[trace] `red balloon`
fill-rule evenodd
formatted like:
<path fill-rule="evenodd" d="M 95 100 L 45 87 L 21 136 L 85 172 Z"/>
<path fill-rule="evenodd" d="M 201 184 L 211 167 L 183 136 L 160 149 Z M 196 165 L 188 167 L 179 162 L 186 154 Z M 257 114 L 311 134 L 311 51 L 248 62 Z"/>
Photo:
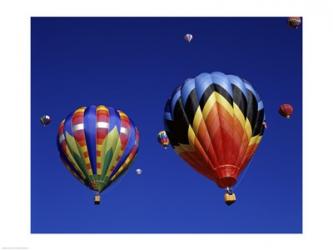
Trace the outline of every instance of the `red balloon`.
<path fill-rule="evenodd" d="M 290 118 L 293 113 L 293 106 L 290 104 L 282 104 L 279 109 L 279 113 L 284 117 L 288 119 Z"/>

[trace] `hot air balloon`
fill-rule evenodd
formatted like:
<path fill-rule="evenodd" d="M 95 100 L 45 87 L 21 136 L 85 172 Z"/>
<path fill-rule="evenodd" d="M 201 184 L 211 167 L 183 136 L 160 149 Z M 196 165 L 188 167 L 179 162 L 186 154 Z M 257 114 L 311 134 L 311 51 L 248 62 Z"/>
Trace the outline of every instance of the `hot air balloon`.
<path fill-rule="evenodd" d="M 289 17 L 288 20 L 288 25 L 293 28 L 297 28 L 296 29 L 301 25 L 301 17 Z"/>
<path fill-rule="evenodd" d="M 51 117 L 48 115 L 43 115 L 40 119 L 41 124 L 45 127 L 45 126 L 49 125 L 51 121 Z"/>
<path fill-rule="evenodd" d="M 171 144 L 177 154 L 198 172 L 216 183 L 221 188 L 226 189 L 224 200 L 228 206 L 236 201 L 236 195 L 231 189 L 236 183 L 239 176 L 246 167 L 256 150 L 262 138 L 264 131 L 263 121 L 265 116 L 263 103 L 251 84 L 234 75 L 227 75 L 219 72 L 203 73 L 192 79 L 187 80 L 175 90 L 166 103 L 164 113 L 164 120 L 165 128 Z"/>
<path fill-rule="evenodd" d="M 290 118 L 293 112 L 293 108 L 291 104 L 282 104 L 281 106 L 280 104 L 279 111 L 280 115 L 288 119 Z"/>
<path fill-rule="evenodd" d="M 136 173 L 137 175 L 141 175 L 143 171 L 141 170 L 143 169 L 136 169 Z"/>
<path fill-rule="evenodd" d="M 163 149 L 167 149 L 170 143 L 169 139 L 166 132 L 163 130 L 159 132 L 157 138 L 158 138 L 158 142 L 165 148 Z"/>
<path fill-rule="evenodd" d="M 60 124 L 58 130 L 57 143 L 60 154 L 60 157 L 68 171 L 82 183 L 92 190 L 96 192 L 95 199 L 95 204 L 99 204 L 101 199 L 100 193 L 102 192 L 124 174 L 134 159 L 138 151 L 139 143 L 139 133 L 138 129 L 130 118 L 123 112 L 110 107 L 100 105 L 98 106 L 80 107 L 66 117 Z"/>
<path fill-rule="evenodd" d="M 186 40 L 189 44 L 193 38 L 193 35 L 191 34 L 187 34 L 184 36 L 185 42 Z"/>
<path fill-rule="evenodd" d="M 265 121 L 264 120 L 263 125 L 266 130 L 268 126 L 267 127 L 267 122 Z"/>

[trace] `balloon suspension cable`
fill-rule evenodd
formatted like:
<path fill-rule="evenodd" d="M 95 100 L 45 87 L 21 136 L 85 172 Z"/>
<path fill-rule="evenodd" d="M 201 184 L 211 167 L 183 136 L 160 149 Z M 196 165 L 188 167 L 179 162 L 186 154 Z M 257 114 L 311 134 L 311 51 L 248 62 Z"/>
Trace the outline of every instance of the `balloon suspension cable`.
<path fill-rule="evenodd" d="M 226 191 L 229 195 L 232 195 L 233 193 L 232 189 L 229 187 L 228 188 L 227 186 Z"/>

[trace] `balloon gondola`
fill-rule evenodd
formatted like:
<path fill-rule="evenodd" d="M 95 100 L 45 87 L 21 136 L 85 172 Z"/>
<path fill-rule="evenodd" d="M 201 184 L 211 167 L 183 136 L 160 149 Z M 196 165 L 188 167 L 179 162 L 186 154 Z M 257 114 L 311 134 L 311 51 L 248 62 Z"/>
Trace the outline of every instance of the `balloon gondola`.
<path fill-rule="evenodd" d="M 203 73 L 191 79 L 187 80 L 175 90 L 165 104 L 164 117 L 165 130 L 175 152 L 198 172 L 214 182 L 221 188 L 226 190 L 224 198 L 227 205 L 233 204 L 236 200 L 236 196 L 232 188 L 254 154 L 262 138 L 265 128 L 263 124 L 265 118 L 263 102 L 250 83 L 234 75 L 227 75 L 219 72 Z"/>

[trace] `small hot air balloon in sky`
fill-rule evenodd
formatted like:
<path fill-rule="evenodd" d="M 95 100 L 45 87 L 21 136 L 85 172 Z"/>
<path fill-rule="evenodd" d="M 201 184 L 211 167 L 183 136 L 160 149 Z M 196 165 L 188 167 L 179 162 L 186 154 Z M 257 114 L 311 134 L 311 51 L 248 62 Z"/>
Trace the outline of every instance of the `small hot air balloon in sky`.
<path fill-rule="evenodd" d="M 137 170 L 136 168 L 136 173 L 137 175 L 141 175 L 143 171 L 141 170 L 143 169 L 138 168 Z"/>
<path fill-rule="evenodd" d="M 192 79 L 188 79 L 181 86 L 176 89 L 166 103 L 164 113 L 164 119 L 165 129 L 171 144 L 178 155 L 196 170 L 204 176 L 215 182 L 219 187 L 226 190 L 224 199 L 227 205 L 233 204 L 237 198 L 231 188 L 236 184 L 238 178 L 247 165 L 254 154 L 262 138 L 264 131 L 263 121 L 265 116 L 263 102 L 251 84 L 234 75 L 227 75 L 219 72 L 203 73 Z"/>
<path fill-rule="evenodd" d="M 159 132 L 157 137 L 158 141 L 164 148 L 165 149 L 167 149 L 170 143 L 169 139 L 166 132 L 163 130 Z"/>
<path fill-rule="evenodd" d="M 186 40 L 189 44 L 192 40 L 193 38 L 193 35 L 191 34 L 187 34 L 184 36 L 185 42 Z"/>
<path fill-rule="evenodd" d="M 280 104 L 279 111 L 280 115 L 288 119 L 290 118 L 293 113 L 293 106 L 290 104 L 282 104 L 281 106 Z"/>
<path fill-rule="evenodd" d="M 101 199 L 100 194 L 102 192 L 124 174 L 134 159 L 138 151 L 139 143 L 139 133 L 138 129 L 130 118 L 123 112 L 110 107 L 100 105 L 98 106 L 80 107 L 66 117 L 60 124 L 58 130 L 57 143 L 61 159 L 68 170 L 72 174 L 82 183 L 92 190 L 96 192 L 95 199 L 95 204 L 99 204 Z"/>
<path fill-rule="evenodd" d="M 288 25 L 293 28 L 297 28 L 296 29 L 301 25 L 301 17 L 288 17 Z"/>
<path fill-rule="evenodd" d="M 40 119 L 41 124 L 45 127 L 46 126 L 50 124 L 51 122 L 51 117 L 48 115 L 43 115 Z"/>
<path fill-rule="evenodd" d="M 267 122 L 265 120 L 263 123 L 264 128 L 267 129 Z"/>

